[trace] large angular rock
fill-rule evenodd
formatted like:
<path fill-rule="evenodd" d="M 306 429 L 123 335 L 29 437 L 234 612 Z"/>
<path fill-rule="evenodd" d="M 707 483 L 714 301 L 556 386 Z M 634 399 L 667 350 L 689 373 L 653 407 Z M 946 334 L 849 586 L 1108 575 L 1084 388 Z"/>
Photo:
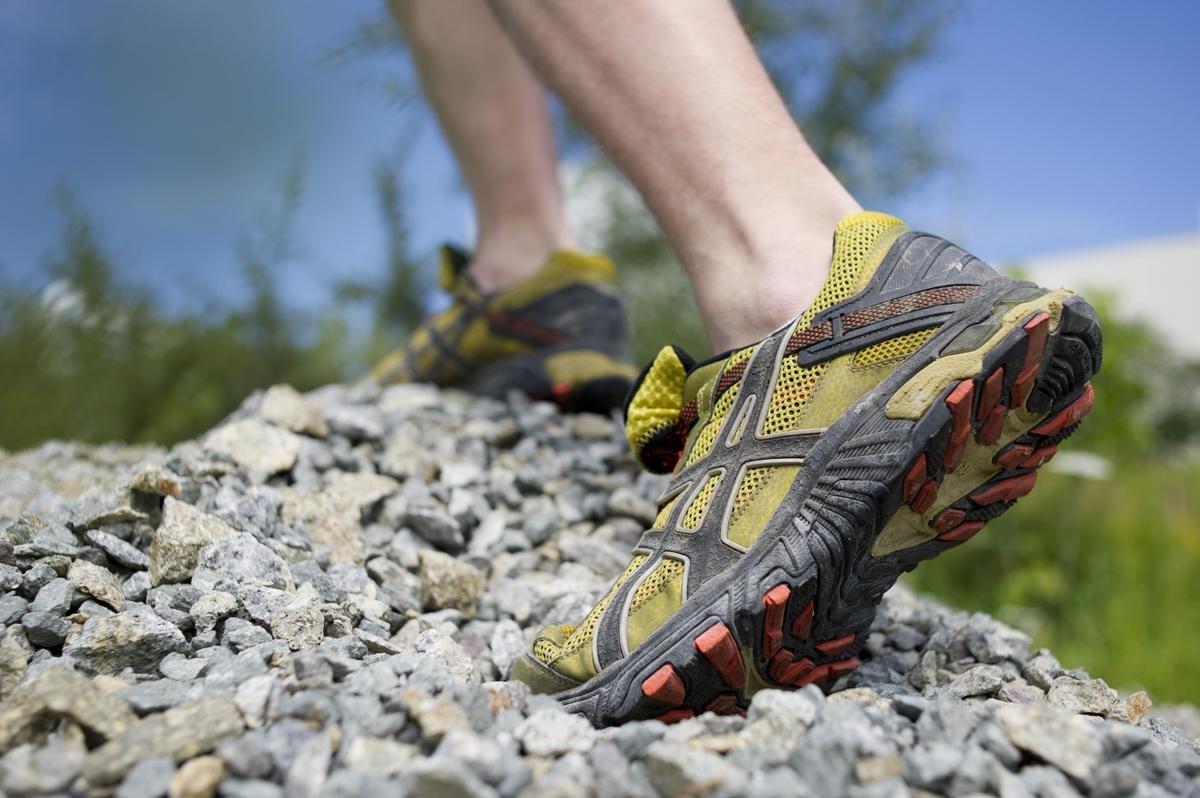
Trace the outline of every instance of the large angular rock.
<path fill-rule="evenodd" d="M 1050 706 L 1006 704 L 996 708 L 995 719 L 997 724 L 1015 746 L 1057 767 L 1066 773 L 1080 780 L 1086 780 L 1094 768 L 1099 764 L 1101 751 L 1099 742 L 1088 722 L 1078 716 Z"/>
<path fill-rule="evenodd" d="M 94 488 L 88 491 L 77 500 L 72 518 L 72 524 L 78 531 L 113 524 L 148 520 L 148 515 L 141 509 L 134 507 L 127 492 L 119 489 L 104 486 Z"/>
<path fill-rule="evenodd" d="M 90 596 L 100 603 L 118 611 L 122 608 L 125 599 L 121 584 L 110 571 L 87 560 L 79 559 L 72 562 L 68 572 L 68 578 L 81 592 Z"/>
<path fill-rule="evenodd" d="M 325 420 L 331 430 L 354 441 L 375 440 L 382 438 L 384 431 L 383 419 L 379 410 L 371 405 L 339 405 L 328 408 L 325 412 Z"/>
<path fill-rule="evenodd" d="M 162 658 L 169 653 L 183 649 L 186 644 L 184 637 L 178 628 L 142 605 L 129 605 L 133 608 L 110 616 L 90 618 L 84 625 L 81 631 L 70 640 L 64 648 L 63 655 L 78 667 L 90 673 L 117 674 L 126 668 L 145 673 L 154 672 Z"/>
<path fill-rule="evenodd" d="M 222 740 L 242 733 L 244 726 L 241 714 L 231 697 L 224 696 L 201 698 L 138 721 L 89 754 L 83 765 L 83 775 L 93 785 L 115 784 L 137 761 L 161 757 L 183 760 L 208 752 Z"/>
<path fill-rule="evenodd" d="M 379 460 L 379 468 L 384 474 L 401 479 L 415 478 L 424 481 L 430 481 L 437 472 L 438 466 L 436 458 L 426 448 L 419 430 L 414 425 L 405 423 L 395 430 L 389 439 Z"/>
<path fill-rule="evenodd" d="M 149 558 L 145 553 L 130 543 L 114 535 L 102 530 L 90 530 L 84 533 L 85 540 L 99 548 L 112 560 L 123 567 L 133 570 L 145 570 L 149 564 Z"/>
<path fill-rule="evenodd" d="M 27 745 L 15 749 L 0 759 L 0 789 L 13 796 L 67 794 L 69 785 L 75 780 L 80 770 L 85 753 L 84 745 L 77 739 L 61 739 L 39 748 Z"/>
<path fill-rule="evenodd" d="M 50 649 L 56 648 L 63 643 L 72 626 L 70 622 L 56 613 L 45 611 L 29 611 L 21 620 L 21 624 L 30 643 L 41 648 Z"/>
<path fill-rule="evenodd" d="M 56 720 L 65 718 L 75 723 L 100 740 L 106 740 L 121 733 L 135 721 L 134 714 L 123 700 L 99 690 L 84 674 L 60 668 L 51 668 L 19 686 L 8 698 L 0 711 L 0 751 L 5 751 L 15 745 L 38 740 L 54 728 Z"/>
<path fill-rule="evenodd" d="M 662 795 L 700 795 L 712 792 L 726 784 L 740 779 L 743 775 L 717 754 L 695 747 L 663 741 L 659 741 L 649 746 L 645 753 L 645 763 L 648 777 Z"/>
<path fill-rule="evenodd" d="M 0 700 L 9 695 L 21 681 L 27 668 L 32 649 L 25 635 L 25 630 L 19 626 L 9 626 L 0 637 Z"/>
<path fill-rule="evenodd" d="M 556 708 L 541 710 L 533 713 L 514 729 L 513 736 L 519 741 L 526 752 L 536 756 L 562 754 L 573 751 L 587 751 L 596 741 L 596 732 L 588 722 L 579 716 L 568 714 Z"/>
<path fill-rule="evenodd" d="M 168 798 L 211 798 L 215 795 L 219 784 L 225 776 L 226 770 L 223 760 L 215 756 L 207 755 L 191 759 L 176 771 L 171 780 L 168 789 Z"/>
<path fill-rule="evenodd" d="M 320 409 L 310 402 L 301 394 L 289 385 L 280 384 L 271 387 L 264 392 L 259 409 L 259 415 L 266 421 L 291 431 L 316 437 L 325 437 L 329 432 Z"/>
<path fill-rule="evenodd" d="M 286 641 L 292 650 L 298 650 L 314 646 L 323 639 L 324 621 L 314 590 L 310 584 L 305 583 L 295 594 L 291 594 L 286 602 L 272 609 L 269 616 L 269 624 L 272 635 L 278 639 Z"/>
<path fill-rule="evenodd" d="M 1124 706 L 1117 692 L 1098 679 L 1078 680 L 1065 676 L 1054 680 L 1047 694 L 1048 702 L 1074 713 L 1108 716 L 1123 713 Z"/>
<path fill-rule="evenodd" d="M 420 552 L 419 574 L 422 600 L 427 608 L 434 610 L 451 608 L 459 610 L 468 618 L 474 615 L 476 603 L 483 584 L 483 576 L 477 569 L 446 554 L 433 550 L 425 549 Z"/>
<path fill-rule="evenodd" d="M 147 464 L 140 468 L 129 481 L 130 490 L 139 493 L 155 496 L 179 498 L 183 490 L 182 482 L 177 475 L 163 468 L 153 464 Z"/>
<path fill-rule="evenodd" d="M 316 543 L 328 547 L 330 560 L 334 562 L 345 561 L 362 562 L 365 558 L 361 532 L 362 511 L 398 490 L 399 484 L 394 479 L 382 475 L 365 473 L 338 473 L 323 490 L 315 491 L 288 488 L 283 490 L 282 520 L 287 524 L 303 524 Z"/>
<path fill-rule="evenodd" d="M 279 589 L 290 589 L 293 584 L 291 572 L 285 561 L 273 551 L 250 535 L 238 534 L 209 543 L 199 552 L 193 577 L 193 584 L 204 589 L 210 589 L 219 582 L 226 581 L 242 585 L 262 585 Z"/>
<path fill-rule="evenodd" d="M 205 513 L 191 505 L 168 497 L 164 502 L 162 522 L 156 531 L 151 543 L 148 572 L 152 585 L 190 580 L 194 571 L 200 551 L 210 543 L 238 534 L 235 529 L 216 516 Z"/>
<path fill-rule="evenodd" d="M 76 601 L 76 584 L 69 579 L 54 578 L 39 588 L 37 593 L 29 607 L 30 612 L 46 612 L 61 616 L 67 613 Z"/>
<path fill-rule="evenodd" d="M 257 419 L 247 418 L 226 424 L 211 432 L 204 440 L 204 445 L 209 451 L 225 456 L 249 473 L 253 480 L 262 481 L 274 474 L 290 470 L 295 463 L 301 449 L 301 439 L 294 433 Z"/>

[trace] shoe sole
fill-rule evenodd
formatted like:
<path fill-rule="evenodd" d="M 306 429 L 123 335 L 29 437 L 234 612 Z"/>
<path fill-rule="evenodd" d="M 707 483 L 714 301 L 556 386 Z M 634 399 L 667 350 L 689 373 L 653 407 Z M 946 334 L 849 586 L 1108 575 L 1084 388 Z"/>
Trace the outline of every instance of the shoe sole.
<path fill-rule="evenodd" d="M 827 431 L 812 451 L 793 491 L 805 494 L 790 523 L 769 526 L 731 572 L 708 582 L 636 650 L 583 685 L 555 697 L 599 726 L 650 718 L 676 722 L 704 711 L 742 715 L 754 691 L 771 687 L 829 686 L 859 666 L 858 654 L 882 596 L 903 572 L 971 538 L 1033 487 L 1037 472 L 1093 406 L 1090 380 L 1101 364 L 1101 340 L 1095 310 L 1078 295 L 1011 283 L 960 309 L 918 353 L 910 358 Z"/>
<path fill-rule="evenodd" d="M 570 355 L 573 351 L 593 353 L 597 350 L 582 348 L 576 350 L 560 347 L 554 349 L 507 357 L 486 366 L 462 380 L 459 386 L 470 393 L 502 400 L 515 391 L 535 400 L 553 402 L 566 412 L 585 412 L 605 414 L 622 405 L 632 385 L 632 378 L 617 374 L 603 375 L 584 380 L 561 382 L 554 382 L 547 371 L 546 360 L 548 355 Z"/>

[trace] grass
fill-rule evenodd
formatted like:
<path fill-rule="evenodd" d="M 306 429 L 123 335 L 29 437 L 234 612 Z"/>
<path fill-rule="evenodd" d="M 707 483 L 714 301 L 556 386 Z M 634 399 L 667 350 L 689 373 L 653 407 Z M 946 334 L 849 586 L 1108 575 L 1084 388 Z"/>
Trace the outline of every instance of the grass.
<path fill-rule="evenodd" d="M 1112 480 L 1094 481 L 1043 470 L 1036 490 L 966 545 L 949 552 L 911 575 L 909 584 L 965 609 L 986 611 L 1032 634 L 1037 645 L 1050 647 L 1067 667 L 1083 667 L 1122 690 L 1147 689 L 1156 700 L 1200 702 L 1200 684 L 1194 670 L 1200 659 L 1200 501 L 1200 463 L 1138 461 L 1116 462 Z"/>

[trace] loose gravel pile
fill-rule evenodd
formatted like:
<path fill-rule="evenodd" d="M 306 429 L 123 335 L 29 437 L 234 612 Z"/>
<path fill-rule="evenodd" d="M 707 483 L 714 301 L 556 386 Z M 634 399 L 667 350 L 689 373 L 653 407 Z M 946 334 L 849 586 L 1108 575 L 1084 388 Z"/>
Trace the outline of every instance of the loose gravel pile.
<path fill-rule="evenodd" d="M 876 796 L 919 794 L 1034 796 L 1200 795 L 1200 748 L 1174 725 L 1154 718 L 1144 693 L 1125 697 L 1081 671 L 1066 670 L 1046 651 L 1029 652 L 1029 638 L 983 615 L 960 613 L 897 588 L 885 600 L 867 644 L 864 665 L 827 697 L 816 688 L 759 693 L 745 718 L 705 715 L 669 727 L 653 720 L 601 731 L 504 677 L 538 625 L 576 622 L 623 569 L 628 551 L 653 516 L 659 480 L 637 472 L 611 418 L 562 415 L 549 404 L 483 401 L 418 385 L 377 389 L 334 386 L 303 396 L 283 386 L 256 396 L 206 437 L 169 450 L 51 445 L 0 459 L 0 789 L 9 796 L 61 793 L 142 796 L 556 795 L 639 796 L 665 795 Z"/>

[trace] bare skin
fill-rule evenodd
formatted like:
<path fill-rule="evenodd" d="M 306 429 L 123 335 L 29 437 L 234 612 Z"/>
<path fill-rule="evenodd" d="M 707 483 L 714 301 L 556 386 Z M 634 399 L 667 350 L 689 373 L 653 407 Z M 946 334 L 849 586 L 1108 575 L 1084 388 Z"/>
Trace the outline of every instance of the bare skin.
<path fill-rule="evenodd" d="M 491 0 L 498 18 L 545 81 L 576 115 L 642 195 L 690 277 L 704 324 L 717 351 L 755 342 L 803 310 L 812 301 L 828 273 L 833 229 L 840 218 L 862 209 L 809 148 L 766 73 L 727 0 L 690 0 L 687 4 L 618 0 L 536 3 L 525 0 Z"/>
<path fill-rule="evenodd" d="M 813 300 L 828 271 L 832 231 L 840 218 L 861 208 L 805 143 L 726 0 L 689 0 L 685 14 L 674 4 L 619 0 L 535 3 L 524 0 L 491 0 L 495 18 L 479 0 L 391 0 L 392 8 L 412 48 L 422 84 L 456 156 L 475 204 L 479 238 L 470 271 L 485 290 L 502 290 L 534 274 L 550 252 L 575 244 L 562 212 L 551 121 L 542 85 L 522 59 L 523 53 L 639 190 L 690 278 L 703 321 L 716 350 L 754 343 L 802 311 Z"/>
<path fill-rule="evenodd" d="M 477 241 L 468 271 L 485 292 L 507 289 L 536 273 L 552 252 L 576 246 L 563 212 L 552 123 L 544 88 L 500 27 L 487 5 L 477 0 L 390 0 L 390 7 L 410 46 L 426 98 L 433 108 L 472 197 L 477 223 Z"/>

